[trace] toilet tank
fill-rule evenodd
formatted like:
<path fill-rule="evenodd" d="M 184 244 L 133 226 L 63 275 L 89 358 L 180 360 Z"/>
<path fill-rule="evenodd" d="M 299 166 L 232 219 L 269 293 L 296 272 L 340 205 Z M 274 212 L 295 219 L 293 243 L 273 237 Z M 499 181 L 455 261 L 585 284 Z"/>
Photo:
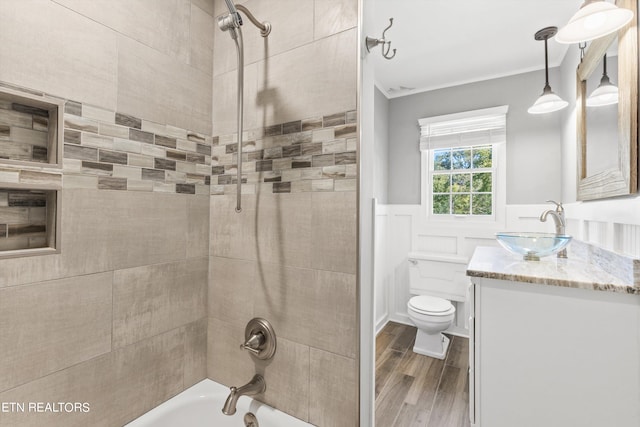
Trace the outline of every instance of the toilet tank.
<path fill-rule="evenodd" d="M 428 295 L 435 296 L 455 301 L 466 301 L 466 295 L 469 284 L 469 279 L 466 275 L 466 270 L 468 259 L 465 257 L 453 255 L 442 255 L 418 252 L 411 252 L 408 254 L 409 266 L 409 285 L 411 294 L 420 295 Z"/>

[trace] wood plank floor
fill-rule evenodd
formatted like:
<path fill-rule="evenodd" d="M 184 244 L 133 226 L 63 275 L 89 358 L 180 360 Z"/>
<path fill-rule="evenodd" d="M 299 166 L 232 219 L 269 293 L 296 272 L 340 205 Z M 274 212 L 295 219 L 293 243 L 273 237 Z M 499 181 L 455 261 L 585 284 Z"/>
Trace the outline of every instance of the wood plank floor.
<path fill-rule="evenodd" d="M 441 360 L 417 354 L 412 351 L 416 332 L 416 327 L 389 322 L 376 337 L 375 421 L 377 427 L 469 427 L 468 384 L 468 338 L 452 337 L 446 360 Z"/>

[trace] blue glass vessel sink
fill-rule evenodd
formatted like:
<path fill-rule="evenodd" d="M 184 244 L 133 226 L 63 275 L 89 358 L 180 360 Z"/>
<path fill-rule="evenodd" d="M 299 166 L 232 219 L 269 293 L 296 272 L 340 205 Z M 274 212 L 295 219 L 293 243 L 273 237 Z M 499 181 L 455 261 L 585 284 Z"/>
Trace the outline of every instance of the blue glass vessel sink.
<path fill-rule="evenodd" d="M 538 261 L 543 257 L 555 254 L 565 248 L 570 242 L 572 237 L 568 235 L 557 235 L 553 233 L 523 232 L 501 232 L 496 234 L 497 241 L 507 250 L 515 254 L 522 255 L 524 260 L 531 261 Z"/>

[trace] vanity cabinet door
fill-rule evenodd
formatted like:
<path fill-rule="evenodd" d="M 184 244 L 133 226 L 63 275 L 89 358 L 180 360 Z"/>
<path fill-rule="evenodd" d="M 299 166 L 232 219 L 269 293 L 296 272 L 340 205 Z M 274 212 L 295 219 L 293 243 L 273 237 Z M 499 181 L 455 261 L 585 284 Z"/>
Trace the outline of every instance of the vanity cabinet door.
<path fill-rule="evenodd" d="M 570 426 L 593 427 L 611 426 L 620 427 L 640 427 L 640 337 L 640 296 L 598 291 L 514 282 L 482 278 L 475 281 L 474 304 L 474 326 L 473 377 L 476 426 L 491 427 L 566 427 Z"/>

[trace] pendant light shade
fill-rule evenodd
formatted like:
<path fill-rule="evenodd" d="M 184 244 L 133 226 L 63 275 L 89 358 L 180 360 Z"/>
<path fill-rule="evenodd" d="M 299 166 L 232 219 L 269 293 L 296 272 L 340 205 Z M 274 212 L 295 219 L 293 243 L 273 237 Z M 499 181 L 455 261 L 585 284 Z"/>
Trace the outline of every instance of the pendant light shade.
<path fill-rule="evenodd" d="M 527 111 L 531 114 L 541 114 L 548 113 L 560 110 L 568 106 L 568 102 L 565 101 L 553 92 L 549 84 L 548 71 L 548 50 L 547 41 L 557 33 L 557 27 L 547 27 L 542 29 L 535 34 L 534 38 L 539 41 L 543 40 L 545 43 L 545 85 L 542 94 Z"/>
<path fill-rule="evenodd" d="M 550 87 L 547 86 L 542 94 L 528 110 L 528 113 L 533 114 L 540 114 L 549 113 L 560 110 L 568 106 L 568 102 L 564 100 L 552 91 Z"/>
<path fill-rule="evenodd" d="M 634 15 L 633 11 L 628 9 L 620 8 L 613 4 L 603 0 L 586 0 L 578 11 L 573 16 L 565 26 L 559 30 L 556 39 L 557 42 L 567 44 L 577 43 L 592 40 L 612 33 L 618 30 L 631 21 Z"/>
<path fill-rule="evenodd" d="M 589 107 L 595 107 L 611 105 L 618 103 L 619 93 L 617 86 L 611 83 L 607 71 L 607 58 L 604 54 L 603 61 L 603 75 L 599 85 L 586 100 L 586 105 Z"/>

